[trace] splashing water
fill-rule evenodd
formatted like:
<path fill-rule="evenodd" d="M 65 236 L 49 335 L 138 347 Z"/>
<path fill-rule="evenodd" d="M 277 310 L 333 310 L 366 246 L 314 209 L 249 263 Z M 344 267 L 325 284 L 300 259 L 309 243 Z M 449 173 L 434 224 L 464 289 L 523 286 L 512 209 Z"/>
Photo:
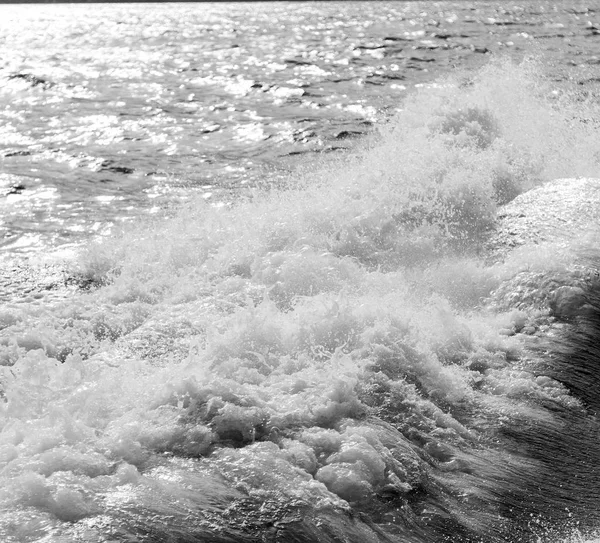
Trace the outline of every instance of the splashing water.
<path fill-rule="evenodd" d="M 234 204 L 216 208 L 199 199 L 184 207 L 173 220 L 132 225 L 120 238 L 93 245 L 83 252 L 71 274 L 74 291 L 65 300 L 11 303 L 0 313 L 1 341 L 0 532 L 5 542 L 238 541 L 554 541 L 565 537 L 583 541 L 599 525 L 596 447 L 600 428 L 594 417 L 594 390 L 586 394 L 551 361 L 572 352 L 571 333 L 589 339 L 598 313 L 596 238 L 568 220 L 561 224 L 563 237 L 544 238 L 542 217 L 536 242 L 515 235 L 501 236 L 501 210 L 518 204 L 520 193 L 544 195 L 548 187 L 576 187 L 592 205 L 575 208 L 593 219 L 600 215 L 598 184 L 589 179 L 545 185 L 556 178 L 594 177 L 600 162 L 596 103 L 553 88 L 537 74 L 536 62 L 495 61 L 471 77 L 441 80 L 406 99 L 402 110 L 356 152 L 298 172 L 285 189 L 255 194 Z M 596 314 L 579 313 L 583 301 L 570 312 L 557 302 L 564 293 L 587 295 Z M 590 346 L 580 357 L 586 360 L 598 350 Z"/>

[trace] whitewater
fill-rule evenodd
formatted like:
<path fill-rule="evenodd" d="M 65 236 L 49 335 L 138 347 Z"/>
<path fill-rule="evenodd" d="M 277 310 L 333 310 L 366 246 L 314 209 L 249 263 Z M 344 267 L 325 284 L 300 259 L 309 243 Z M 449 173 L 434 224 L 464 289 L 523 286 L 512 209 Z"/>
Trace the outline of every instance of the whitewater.
<path fill-rule="evenodd" d="M 594 542 L 600 529 L 600 372 L 600 130 L 597 45 L 600 7 L 593 4 L 404 2 L 332 3 L 181 4 L 3 7 L 2 104 L 2 271 L 0 319 L 0 541 L 8 543 L 241 542 Z"/>

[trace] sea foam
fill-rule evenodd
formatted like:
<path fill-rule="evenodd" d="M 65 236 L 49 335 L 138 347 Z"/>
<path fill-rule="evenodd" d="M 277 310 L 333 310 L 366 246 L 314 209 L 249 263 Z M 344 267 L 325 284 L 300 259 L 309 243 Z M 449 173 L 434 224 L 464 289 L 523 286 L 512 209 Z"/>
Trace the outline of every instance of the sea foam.
<path fill-rule="evenodd" d="M 250 194 L 241 201 L 217 207 L 196 199 L 170 219 L 131 226 L 120 238 L 97 243 L 81 254 L 71 278 L 83 288 L 62 302 L 11 304 L 2 312 L 0 475 L 2 479 L 0 532 L 4 541 L 377 541 L 536 541 L 596 527 L 596 514 L 588 511 L 595 495 L 584 481 L 580 503 L 575 482 L 566 493 L 553 487 L 550 459 L 542 454 L 544 439 L 559 451 L 566 438 L 584 470 L 595 464 L 575 453 L 577 441 L 594 429 L 585 399 L 552 364 L 550 337 L 558 337 L 580 321 L 556 318 L 548 301 L 553 291 L 564 286 L 587 288 L 597 268 L 592 242 L 556 247 L 550 239 L 497 253 L 498 246 L 511 247 L 510 232 L 490 248 L 489 241 L 499 225 L 498 209 L 527 191 L 561 177 L 591 176 L 598 171 L 597 127 L 591 121 L 593 104 L 576 101 L 568 89 L 557 90 L 539 76 L 534 62 L 517 65 L 498 60 L 476 74 L 438 82 L 408 98 L 401 111 L 356 151 L 296 173 L 286 188 Z M 560 479 L 579 476 L 575 465 Z"/>

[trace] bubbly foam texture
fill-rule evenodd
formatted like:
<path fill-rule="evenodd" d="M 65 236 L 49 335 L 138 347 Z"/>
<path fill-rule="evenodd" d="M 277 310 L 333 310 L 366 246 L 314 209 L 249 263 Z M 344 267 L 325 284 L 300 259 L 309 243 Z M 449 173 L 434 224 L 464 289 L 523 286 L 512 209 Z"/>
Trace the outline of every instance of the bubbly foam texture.
<path fill-rule="evenodd" d="M 491 481 L 504 480 L 523 460 L 506 460 L 491 470 L 486 442 L 495 420 L 511 423 L 552 419 L 540 406 L 547 401 L 569 410 L 580 405 L 559 382 L 531 370 L 525 341 L 549 324 L 548 310 L 541 304 L 493 305 L 495 291 L 524 273 L 558 274 L 570 271 L 575 256 L 543 246 L 492 265 L 480 256 L 487 231 L 495 224 L 497 207 L 529 189 L 557 177 L 590 175 L 598 171 L 597 129 L 586 121 L 585 105 L 551 89 L 530 61 L 519 65 L 497 61 L 467 80 L 446 80 L 416 93 L 360 152 L 331 161 L 290 181 L 288 189 L 254 194 L 248 200 L 217 208 L 197 199 L 172 219 L 132 227 L 120 238 L 91 246 L 79 259 L 76 274 L 91 290 L 57 304 L 8 305 L 0 315 L 5 339 L 0 347 L 1 431 L 0 464 L 3 541 L 63 541 L 108 541 L 106 534 L 142 533 L 143 518 L 185 518 L 195 511 L 190 529 L 207 536 L 219 533 L 217 515 L 233 503 L 283 504 L 344 512 L 389 495 L 402 496 L 427 486 L 425 473 L 442 465 L 447 485 L 461 487 L 453 472 L 488 474 Z M 471 498 L 476 505 L 486 502 L 482 487 Z M 381 525 L 394 526 L 391 513 L 383 511 Z M 477 521 L 483 528 L 491 508 Z M 464 451 L 482 447 L 474 457 Z"/>

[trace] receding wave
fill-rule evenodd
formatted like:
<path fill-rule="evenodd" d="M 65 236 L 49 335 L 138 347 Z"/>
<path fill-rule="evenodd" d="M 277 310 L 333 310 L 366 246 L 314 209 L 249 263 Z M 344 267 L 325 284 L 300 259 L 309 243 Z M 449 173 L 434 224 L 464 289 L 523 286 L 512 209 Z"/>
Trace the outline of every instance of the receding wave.
<path fill-rule="evenodd" d="M 7 542 L 222 541 L 588 541 L 600 525 L 597 376 L 600 294 L 596 223 L 600 212 L 598 125 L 594 103 L 567 89 L 557 90 L 539 76 L 535 62 L 496 61 L 473 76 L 438 81 L 408 98 L 400 112 L 356 151 L 298 172 L 286 188 L 254 193 L 234 205 L 212 206 L 198 199 L 169 220 L 134 225 L 118 238 L 88 247 L 70 271 L 68 297 L 47 303 L 33 295 L 0 312 L 1 342 L 0 533 Z"/>

